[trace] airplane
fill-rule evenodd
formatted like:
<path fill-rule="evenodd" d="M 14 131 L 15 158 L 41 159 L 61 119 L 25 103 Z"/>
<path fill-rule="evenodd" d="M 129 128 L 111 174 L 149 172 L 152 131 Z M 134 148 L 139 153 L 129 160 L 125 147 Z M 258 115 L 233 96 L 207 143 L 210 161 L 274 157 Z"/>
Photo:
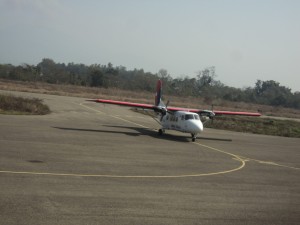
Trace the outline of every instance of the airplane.
<path fill-rule="evenodd" d="M 90 99 L 86 101 L 92 101 L 98 103 L 110 104 L 145 109 L 152 110 L 160 117 L 155 120 L 162 126 L 158 131 L 159 135 L 162 135 L 167 130 L 174 130 L 179 131 L 185 133 L 191 133 L 192 141 L 195 142 L 197 135 L 201 133 L 204 127 L 203 125 L 208 121 L 212 119 L 217 115 L 230 115 L 253 116 L 261 116 L 261 113 L 247 112 L 221 111 L 204 110 L 196 109 L 183 108 L 173 107 L 168 107 L 169 101 L 165 105 L 161 99 L 162 95 L 162 81 L 158 79 L 156 87 L 155 103 L 154 105 L 138 103 L 119 101 L 112 100 L 108 99 Z M 203 123 L 200 118 L 207 118 Z"/>

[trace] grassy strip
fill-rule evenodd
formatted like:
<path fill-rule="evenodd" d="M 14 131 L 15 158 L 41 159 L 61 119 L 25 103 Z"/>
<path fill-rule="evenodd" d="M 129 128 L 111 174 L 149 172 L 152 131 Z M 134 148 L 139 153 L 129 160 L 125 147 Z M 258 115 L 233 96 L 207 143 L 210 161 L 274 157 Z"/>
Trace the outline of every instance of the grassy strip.
<path fill-rule="evenodd" d="M 217 129 L 227 130 L 241 132 L 270 135 L 277 136 L 291 137 L 295 137 L 300 138 L 300 123 L 296 121 L 286 120 L 280 120 L 265 118 L 257 118 L 237 116 L 220 116 L 214 118 L 213 122 L 207 122 L 206 127 Z"/>
<path fill-rule="evenodd" d="M 0 114 L 4 114 L 23 115 L 44 115 L 50 113 L 50 110 L 48 106 L 42 103 L 42 100 L 36 98 L 32 99 L 25 98 L 21 97 L 17 97 L 10 95 L 6 95 L 0 94 Z"/>

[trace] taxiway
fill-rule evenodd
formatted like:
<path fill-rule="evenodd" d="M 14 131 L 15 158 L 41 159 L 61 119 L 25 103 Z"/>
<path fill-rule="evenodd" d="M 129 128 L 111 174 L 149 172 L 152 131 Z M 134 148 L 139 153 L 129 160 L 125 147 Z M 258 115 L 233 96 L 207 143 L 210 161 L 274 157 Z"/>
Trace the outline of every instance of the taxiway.
<path fill-rule="evenodd" d="M 134 112 L 127 108 L 88 102 L 81 98 L 14 92 L 14 94 L 41 98 L 49 106 L 53 113 L 43 116 L 18 116 L 0 115 L 0 224 L 164 224 L 300 224 L 300 139 L 278 137 L 205 129 L 195 143 L 191 143 L 189 134 L 169 132 L 162 136 L 157 135 L 158 124 L 151 118 Z"/>

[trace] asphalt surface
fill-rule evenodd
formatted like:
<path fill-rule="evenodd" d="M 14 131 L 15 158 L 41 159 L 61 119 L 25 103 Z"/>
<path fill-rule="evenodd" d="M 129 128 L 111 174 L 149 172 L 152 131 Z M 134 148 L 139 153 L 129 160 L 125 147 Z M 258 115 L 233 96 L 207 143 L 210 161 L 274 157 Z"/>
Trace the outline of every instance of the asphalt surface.
<path fill-rule="evenodd" d="M 189 134 L 168 131 L 164 136 L 157 136 L 158 124 L 151 118 L 131 111 L 127 108 L 88 102 L 80 98 L 24 93 L 13 93 L 18 95 L 40 97 L 50 106 L 52 113 L 45 116 L 18 116 L 0 115 L 0 224 L 161 224 L 266 224 L 300 224 L 300 139 L 267 136 L 206 129 L 193 144 Z"/>

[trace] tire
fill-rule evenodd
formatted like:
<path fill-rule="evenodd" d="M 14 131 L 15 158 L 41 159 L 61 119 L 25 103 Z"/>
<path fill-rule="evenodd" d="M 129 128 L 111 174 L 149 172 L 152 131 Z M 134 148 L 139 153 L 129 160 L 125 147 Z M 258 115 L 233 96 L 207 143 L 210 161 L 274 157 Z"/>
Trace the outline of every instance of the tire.
<path fill-rule="evenodd" d="M 158 132 L 159 135 L 162 135 L 163 134 L 163 130 L 161 129 L 159 129 Z"/>

